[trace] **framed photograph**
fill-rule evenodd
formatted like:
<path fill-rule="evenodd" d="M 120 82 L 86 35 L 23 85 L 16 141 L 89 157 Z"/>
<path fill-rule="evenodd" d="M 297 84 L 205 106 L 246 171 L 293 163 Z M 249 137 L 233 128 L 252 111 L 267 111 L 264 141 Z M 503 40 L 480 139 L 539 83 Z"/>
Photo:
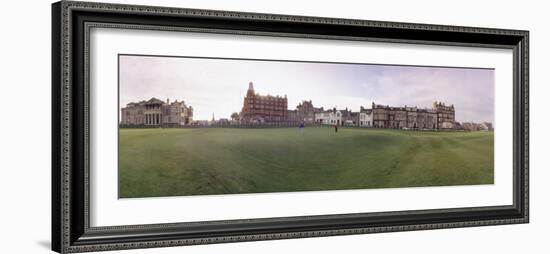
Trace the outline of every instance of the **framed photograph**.
<path fill-rule="evenodd" d="M 280 15 L 113 4 L 61 1 L 52 5 L 52 250 L 65 253 L 356 234 L 524 223 L 529 222 L 528 139 L 528 31 Z"/>

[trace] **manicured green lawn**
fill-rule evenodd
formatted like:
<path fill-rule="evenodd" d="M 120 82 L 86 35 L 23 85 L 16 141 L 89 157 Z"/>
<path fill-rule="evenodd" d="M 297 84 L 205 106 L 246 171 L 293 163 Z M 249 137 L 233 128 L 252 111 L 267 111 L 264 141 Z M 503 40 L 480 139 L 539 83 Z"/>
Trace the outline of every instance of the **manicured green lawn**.
<path fill-rule="evenodd" d="M 374 188 L 455 185 L 492 184 L 494 179 L 493 132 L 428 132 L 368 129 L 339 128 L 338 134 L 332 128 L 308 128 L 302 129 L 293 128 L 241 129 L 213 128 L 209 129 L 121 129 L 119 148 L 119 198 L 188 195 L 275 192 Z"/>

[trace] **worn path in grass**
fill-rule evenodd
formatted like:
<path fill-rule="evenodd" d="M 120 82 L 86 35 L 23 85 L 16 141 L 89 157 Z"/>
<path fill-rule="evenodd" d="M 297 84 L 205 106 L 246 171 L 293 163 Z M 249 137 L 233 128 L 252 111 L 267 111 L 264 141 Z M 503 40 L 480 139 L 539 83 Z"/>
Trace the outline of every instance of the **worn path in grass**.
<path fill-rule="evenodd" d="M 493 132 L 424 132 L 391 130 L 342 128 L 336 133 L 330 128 L 299 128 L 236 129 L 220 128 L 186 129 L 120 129 L 119 146 L 119 193 L 121 198 L 184 195 L 245 193 L 377 188 L 485 184 L 493 184 Z"/>

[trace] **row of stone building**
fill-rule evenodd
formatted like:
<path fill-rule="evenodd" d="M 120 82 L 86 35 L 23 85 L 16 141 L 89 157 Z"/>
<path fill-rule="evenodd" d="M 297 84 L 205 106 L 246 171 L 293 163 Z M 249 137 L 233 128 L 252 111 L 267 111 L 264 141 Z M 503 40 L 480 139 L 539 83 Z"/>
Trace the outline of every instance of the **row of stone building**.
<path fill-rule="evenodd" d="M 359 111 L 355 112 L 347 108 L 342 110 L 334 108 L 328 109 L 321 107 L 314 107 L 312 101 L 302 101 L 295 109 L 289 110 L 287 96 L 261 95 L 255 92 L 253 83 L 250 82 L 243 103 L 241 113 L 234 113 L 231 120 L 225 119 L 228 123 L 245 124 L 255 124 L 284 122 L 289 123 L 303 123 L 329 125 L 404 129 L 420 129 L 441 130 L 462 129 L 469 130 L 492 129 L 490 123 L 477 124 L 465 122 L 463 126 L 455 121 L 455 110 L 454 105 L 447 105 L 441 102 L 434 102 L 431 108 L 420 108 L 413 106 L 394 107 L 387 105 L 380 105 L 373 102 L 371 108 L 360 107 Z M 147 101 L 131 102 L 121 109 L 121 126 L 163 126 L 172 127 L 192 125 L 198 126 L 209 125 L 209 120 L 193 121 L 193 107 L 186 105 L 184 101 L 175 101 L 171 103 L 168 99 L 164 101 L 154 98 Z"/>
<path fill-rule="evenodd" d="M 266 95 L 266 96 L 255 93 L 253 83 L 250 81 L 247 93 L 244 99 L 243 106 L 239 120 L 244 123 L 283 122 L 283 121 L 313 123 L 333 125 L 342 125 L 366 127 L 391 128 L 452 129 L 455 127 L 455 110 L 453 105 L 448 106 L 441 102 L 434 102 L 432 108 L 426 109 L 415 107 L 394 107 L 379 105 L 372 103 L 372 108 L 368 109 L 361 107 L 360 112 L 353 112 L 349 109 L 339 110 L 335 108 L 326 110 L 322 107 L 318 108 L 314 107 L 311 100 L 302 102 L 293 110 L 287 110 L 288 102 L 286 97 Z"/>
<path fill-rule="evenodd" d="M 455 112 L 454 105 L 448 106 L 441 102 L 434 102 L 431 108 L 406 107 L 393 107 L 381 105 L 372 104 L 372 123 L 373 127 L 384 128 L 409 128 L 432 129 L 454 129 L 455 125 Z"/>
<path fill-rule="evenodd" d="M 316 113 L 316 122 L 321 124 L 342 125 L 365 127 L 386 128 L 390 128 L 401 129 L 405 128 L 414 129 L 455 129 L 455 122 L 454 105 L 448 106 L 440 102 L 435 102 L 432 109 L 405 106 L 403 107 L 393 107 L 385 105 L 378 105 L 372 102 L 372 107 L 369 109 L 361 107 L 359 112 L 353 112 L 347 109 L 341 110 L 334 109 L 318 113 Z"/>

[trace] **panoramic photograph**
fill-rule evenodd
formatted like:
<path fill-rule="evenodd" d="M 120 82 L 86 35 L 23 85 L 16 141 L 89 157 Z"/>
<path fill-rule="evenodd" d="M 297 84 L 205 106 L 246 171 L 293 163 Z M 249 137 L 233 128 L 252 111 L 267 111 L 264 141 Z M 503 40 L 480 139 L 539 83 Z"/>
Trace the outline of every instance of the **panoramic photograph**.
<path fill-rule="evenodd" d="M 119 58 L 119 105 L 118 198 L 130 198 L 230 194 L 421 187 L 494 184 L 494 69 L 444 66 L 416 66 L 351 63 L 317 62 L 137 55 L 121 54 Z"/>

